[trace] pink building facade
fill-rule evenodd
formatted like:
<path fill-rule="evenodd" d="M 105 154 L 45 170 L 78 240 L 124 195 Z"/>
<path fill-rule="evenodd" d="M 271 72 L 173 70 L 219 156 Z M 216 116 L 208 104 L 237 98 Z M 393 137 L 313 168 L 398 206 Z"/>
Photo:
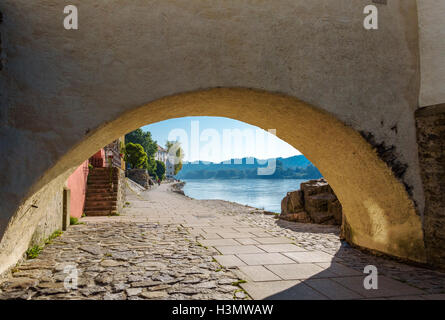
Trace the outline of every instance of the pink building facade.
<path fill-rule="evenodd" d="M 86 193 L 88 173 L 89 173 L 88 160 L 86 160 L 71 174 L 67 181 L 67 188 L 70 189 L 70 217 L 80 218 L 82 216 L 84 208 Z"/>
<path fill-rule="evenodd" d="M 121 141 L 124 141 L 124 137 L 122 137 L 101 149 L 88 160 L 84 161 L 69 177 L 67 180 L 67 187 L 70 191 L 70 216 L 76 218 L 80 218 L 84 213 L 87 190 L 87 183 L 89 171 L 89 164 L 97 168 L 106 167 L 109 162 L 114 166 L 125 168 L 125 164 L 120 153 L 120 147 Z"/>
<path fill-rule="evenodd" d="M 89 165 L 90 161 L 94 167 L 105 167 L 106 162 L 104 149 L 102 148 L 94 155 L 90 159 L 83 162 L 70 176 L 67 180 L 67 188 L 70 189 L 70 216 L 76 218 L 80 218 L 84 211 L 87 188 L 87 183 L 89 171 Z"/>

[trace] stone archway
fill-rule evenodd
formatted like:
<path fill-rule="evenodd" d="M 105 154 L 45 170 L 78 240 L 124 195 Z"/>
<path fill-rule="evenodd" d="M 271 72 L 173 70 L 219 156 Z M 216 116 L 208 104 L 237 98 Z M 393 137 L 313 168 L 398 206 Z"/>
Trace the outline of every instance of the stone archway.
<path fill-rule="evenodd" d="M 130 131 L 147 124 L 184 116 L 217 116 L 235 119 L 266 129 L 277 129 L 277 136 L 295 147 L 306 155 L 308 159 L 316 165 L 332 186 L 341 202 L 348 225 L 346 231 L 347 240 L 356 245 L 402 258 L 420 262 L 425 262 L 422 226 L 421 221 L 403 185 L 358 132 L 342 123 L 329 113 L 289 96 L 241 88 L 218 88 L 174 95 L 159 99 L 126 112 L 90 133 L 72 149 L 61 157 L 31 188 L 30 196 L 22 204 L 11 220 L 2 240 L 0 254 L 0 265 L 5 266 L 16 260 L 24 251 L 31 238 L 33 227 L 39 220 L 39 215 L 29 210 L 37 194 L 48 194 L 62 182 L 69 172 L 104 145 Z"/>

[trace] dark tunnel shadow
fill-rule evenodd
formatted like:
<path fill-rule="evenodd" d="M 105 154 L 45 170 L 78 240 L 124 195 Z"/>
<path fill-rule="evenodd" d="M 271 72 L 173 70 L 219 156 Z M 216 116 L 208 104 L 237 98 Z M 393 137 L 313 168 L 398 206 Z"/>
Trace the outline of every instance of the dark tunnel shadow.
<path fill-rule="evenodd" d="M 351 246 L 347 242 L 342 240 L 340 248 L 335 254 L 330 262 L 294 262 L 300 265 L 305 265 L 309 267 L 314 264 L 316 269 L 321 266 L 321 271 L 315 272 L 309 277 L 302 279 L 289 279 L 299 277 L 296 269 L 293 274 L 288 270 L 289 280 L 285 280 L 284 288 L 280 290 L 280 281 L 268 281 L 261 284 L 265 290 L 276 290 L 276 292 L 266 296 L 263 300 L 340 300 L 361 299 L 428 300 L 445 299 L 445 272 L 438 271 L 427 268 L 406 263 L 384 256 L 373 255 Z M 322 226 L 318 225 L 304 226 L 306 224 L 277 220 L 276 224 L 281 227 L 295 231 L 303 232 L 310 227 L 312 233 L 324 234 L 329 233 L 339 234 L 339 226 Z M 370 283 L 370 273 L 365 273 L 365 267 L 370 265 L 376 267 L 377 282 L 377 289 L 366 289 L 363 282 Z M 317 249 L 315 251 L 329 252 Z"/>

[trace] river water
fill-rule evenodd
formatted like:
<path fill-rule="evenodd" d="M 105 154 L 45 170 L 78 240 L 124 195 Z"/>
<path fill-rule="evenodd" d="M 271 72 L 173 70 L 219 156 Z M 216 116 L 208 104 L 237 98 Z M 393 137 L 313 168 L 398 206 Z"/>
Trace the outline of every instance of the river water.
<path fill-rule="evenodd" d="M 281 201 L 287 192 L 300 189 L 300 184 L 308 180 L 280 179 L 213 179 L 185 179 L 186 183 L 183 189 L 184 193 L 189 197 L 202 200 L 207 199 L 217 199 L 229 201 L 251 206 L 273 212 L 281 212 Z"/>

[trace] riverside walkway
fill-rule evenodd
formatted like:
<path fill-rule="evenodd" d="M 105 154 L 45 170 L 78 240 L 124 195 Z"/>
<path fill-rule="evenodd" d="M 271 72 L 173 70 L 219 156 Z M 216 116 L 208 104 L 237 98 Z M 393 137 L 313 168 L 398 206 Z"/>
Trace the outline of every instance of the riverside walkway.
<path fill-rule="evenodd" d="M 25 261 L 12 270 L 12 275 L 0 281 L 0 299 L 234 299 L 445 299 L 445 273 L 399 263 L 388 259 L 367 254 L 350 247 L 338 239 L 338 227 L 294 223 L 277 220 L 257 209 L 219 200 L 195 200 L 171 191 L 171 184 L 164 184 L 150 191 L 144 191 L 127 180 L 127 204 L 120 216 L 108 217 L 88 217 L 81 219 L 83 224 L 73 226 L 45 247 L 37 258 Z M 366 265 L 375 265 L 378 271 L 378 289 L 366 290 L 362 284 L 366 276 L 363 272 Z M 68 287 L 64 284 L 72 275 L 77 276 L 77 287 Z"/>

